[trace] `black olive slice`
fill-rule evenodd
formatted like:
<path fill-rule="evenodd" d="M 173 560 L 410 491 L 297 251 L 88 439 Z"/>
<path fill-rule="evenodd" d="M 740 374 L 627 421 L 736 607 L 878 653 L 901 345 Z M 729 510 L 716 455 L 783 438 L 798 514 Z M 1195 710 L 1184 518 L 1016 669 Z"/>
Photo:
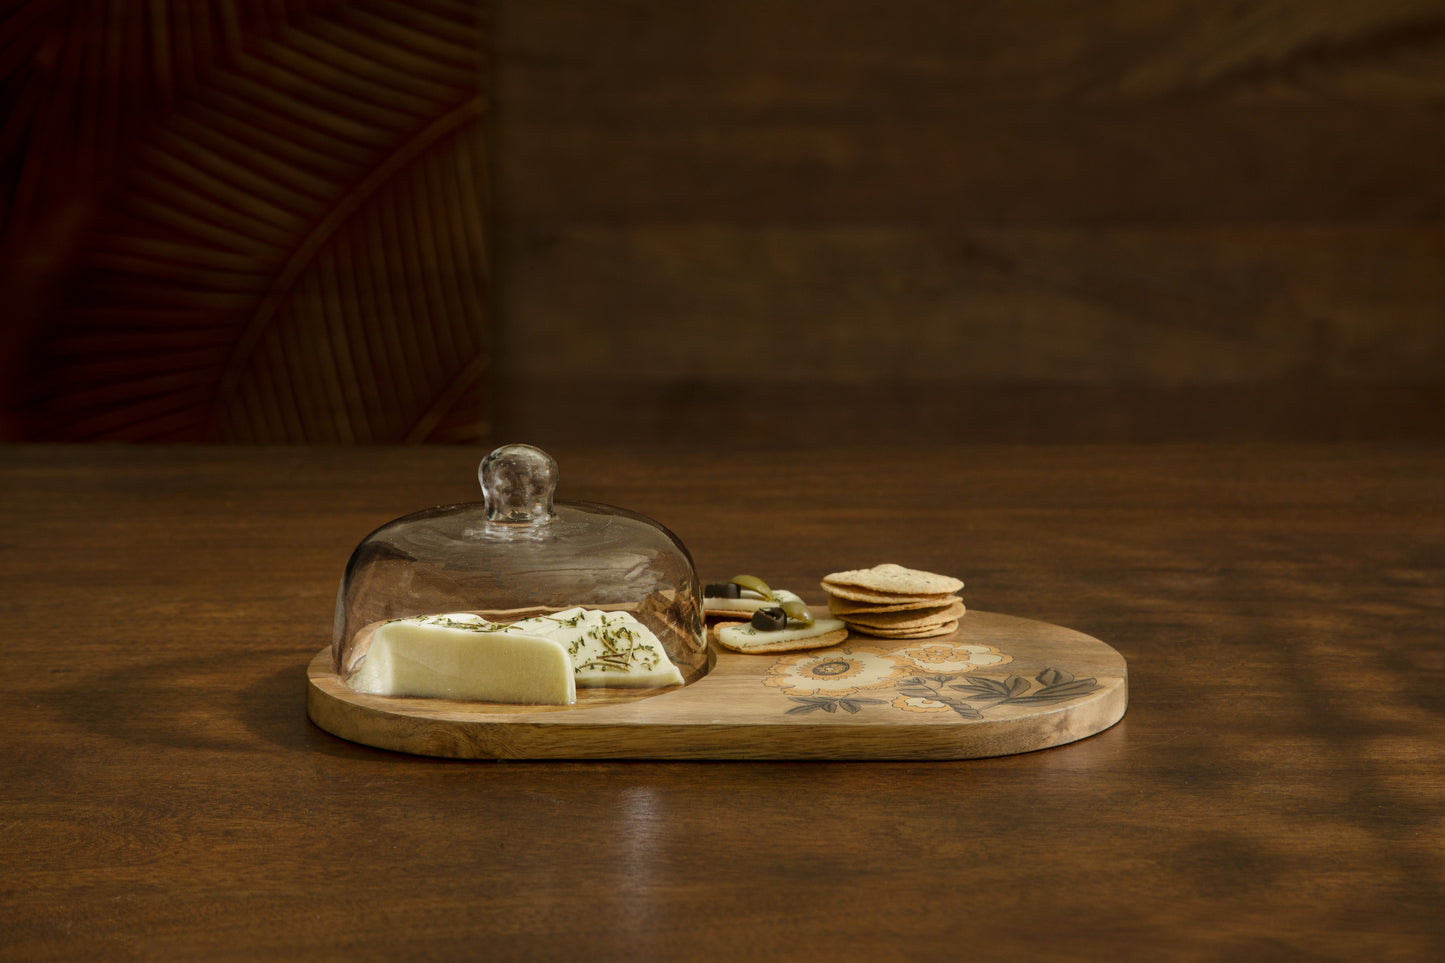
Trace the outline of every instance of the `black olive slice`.
<path fill-rule="evenodd" d="M 735 599 L 740 597 L 742 587 L 732 582 L 725 583 L 708 583 L 704 588 L 704 598 L 720 598 Z"/>
<path fill-rule="evenodd" d="M 775 631 L 783 629 L 787 622 L 787 615 L 781 607 L 764 607 L 755 611 L 750 620 L 753 627 L 761 631 Z"/>

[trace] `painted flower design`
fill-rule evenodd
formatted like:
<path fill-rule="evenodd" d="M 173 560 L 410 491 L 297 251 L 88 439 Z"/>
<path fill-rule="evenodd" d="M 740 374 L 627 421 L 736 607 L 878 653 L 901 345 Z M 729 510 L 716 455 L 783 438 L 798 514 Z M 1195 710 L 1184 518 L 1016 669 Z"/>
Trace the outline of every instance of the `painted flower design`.
<path fill-rule="evenodd" d="M 909 660 L 915 669 L 927 674 L 968 672 L 977 667 L 998 665 L 1013 661 L 1012 657 L 990 646 L 985 645 L 939 642 L 917 644 L 894 651 L 896 656 Z"/>
<path fill-rule="evenodd" d="M 1078 678 L 1069 670 L 1050 665 L 1028 677 L 1016 673 L 974 672 L 981 667 L 998 667 L 1015 661 L 1013 656 L 992 646 L 938 639 L 860 646 L 846 646 L 785 656 L 772 664 L 762 683 L 779 690 L 784 715 L 840 719 L 895 710 L 932 717 L 913 721 L 923 724 L 985 721 L 989 716 L 1023 707 L 1050 706 L 1073 702 L 1098 692 L 1102 687 L 1095 677 Z"/>
<path fill-rule="evenodd" d="M 941 712 L 946 713 L 954 711 L 949 705 L 930 699 L 900 694 L 892 700 L 891 705 L 896 708 L 911 712 L 926 713 L 932 713 Z"/>
<path fill-rule="evenodd" d="M 886 653 L 866 649 L 846 650 L 830 650 L 781 660 L 771 667 L 764 684 L 779 688 L 792 695 L 806 694 L 839 696 L 888 685 L 907 671 L 908 667 Z"/>

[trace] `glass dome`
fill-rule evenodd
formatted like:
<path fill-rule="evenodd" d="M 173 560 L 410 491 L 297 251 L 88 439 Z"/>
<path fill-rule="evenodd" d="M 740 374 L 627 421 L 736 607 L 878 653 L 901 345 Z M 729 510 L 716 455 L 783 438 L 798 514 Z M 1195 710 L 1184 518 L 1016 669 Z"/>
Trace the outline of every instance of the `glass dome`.
<path fill-rule="evenodd" d="M 344 681 L 365 661 L 370 638 L 379 626 L 395 620 L 469 613 L 493 623 L 508 623 L 576 608 L 628 613 L 655 635 L 687 684 L 702 675 L 708 668 L 701 589 L 690 554 L 676 536 L 653 520 L 625 509 L 592 503 L 553 503 L 559 467 L 549 454 L 529 445 L 508 445 L 487 454 L 478 470 L 484 501 L 425 509 L 385 524 L 362 540 L 350 557 L 338 592 L 332 647 L 333 668 Z"/>

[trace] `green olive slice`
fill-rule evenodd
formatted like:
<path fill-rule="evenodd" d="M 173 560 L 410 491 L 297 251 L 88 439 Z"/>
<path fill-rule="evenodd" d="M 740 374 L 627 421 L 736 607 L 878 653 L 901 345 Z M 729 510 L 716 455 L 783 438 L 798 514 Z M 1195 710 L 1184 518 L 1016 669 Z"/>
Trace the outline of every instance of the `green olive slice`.
<path fill-rule="evenodd" d="M 729 580 L 733 583 L 757 593 L 770 602 L 774 599 L 774 594 L 767 584 L 757 577 L 749 575 L 740 575 Z"/>
<path fill-rule="evenodd" d="M 781 603 L 781 607 L 790 620 L 794 620 L 805 626 L 811 626 L 814 622 L 814 618 L 806 603 L 800 600 L 790 599 Z"/>

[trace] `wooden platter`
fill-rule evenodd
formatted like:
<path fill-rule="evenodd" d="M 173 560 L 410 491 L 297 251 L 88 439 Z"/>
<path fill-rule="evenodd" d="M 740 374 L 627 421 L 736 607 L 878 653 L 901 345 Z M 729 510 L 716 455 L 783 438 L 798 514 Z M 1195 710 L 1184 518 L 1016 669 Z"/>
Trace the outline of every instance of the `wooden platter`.
<path fill-rule="evenodd" d="M 1124 658 L 1104 642 L 1065 627 L 1000 614 L 969 611 L 950 635 L 920 640 L 885 640 L 856 634 L 831 649 L 747 656 L 716 647 L 710 671 L 690 685 L 633 693 L 617 690 L 581 691 L 574 707 L 496 706 L 437 699 L 380 697 L 352 692 L 333 671 L 328 648 L 309 663 L 308 714 L 319 727 L 341 738 L 377 748 L 428 756 L 475 759 L 965 759 L 1015 754 L 1070 743 L 1109 728 L 1124 715 L 1127 704 L 1127 670 Z"/>

